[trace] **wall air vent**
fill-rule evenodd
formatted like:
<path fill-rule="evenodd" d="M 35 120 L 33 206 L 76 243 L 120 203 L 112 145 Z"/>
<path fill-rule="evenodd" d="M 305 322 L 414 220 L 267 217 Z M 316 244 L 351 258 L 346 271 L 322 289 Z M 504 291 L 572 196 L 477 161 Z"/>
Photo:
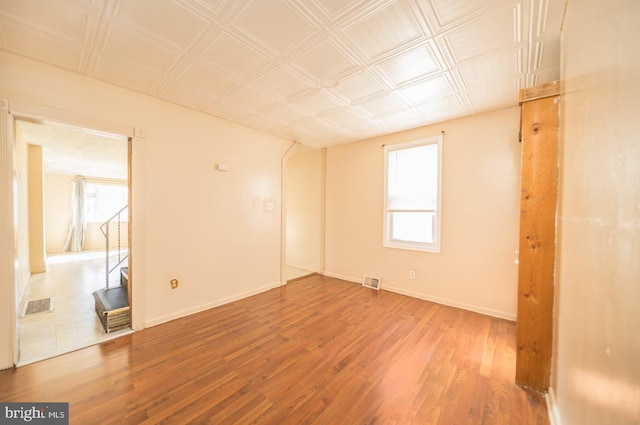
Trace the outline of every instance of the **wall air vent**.
<path fill-rule="evenodd" d="M 380 278 L 368 275 L 364 276 L 363 286 L 377 290 L 379 290 L 381 281 Z"/>

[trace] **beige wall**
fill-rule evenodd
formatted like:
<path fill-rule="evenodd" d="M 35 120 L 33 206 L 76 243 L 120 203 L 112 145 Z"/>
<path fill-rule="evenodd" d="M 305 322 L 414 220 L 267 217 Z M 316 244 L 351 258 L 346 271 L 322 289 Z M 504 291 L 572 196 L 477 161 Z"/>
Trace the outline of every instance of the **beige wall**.
<path fill-rule="evenodd" d="M 37 273 L 44 272 L 46 268 L 44 221 L 44 200 L 43 153 L 42 146 L 29 144 L 27 147 L 28 157 L 28 201 L 29 235 L 30 269 L 31 273 Z"/>
<path fill-rule="evenodd" d="M 281 159 L 290 142 L 108 84 L 0 51 L 0 97 L 9 99 L 14 113 L 19 113 L 20 103 L 45 107 L 50 109 L 30 108 L 47 112 L 56 111 L 60 118 L 101 130 L 125 129 L 132 135 L 134 126 L 143 137 L 133 141 L 133 242 L 134 326 L 140 327 L 159 323 L 276 286 L 280 284 L 280 248 L 281 238 L 280 203 Z M 173 278 L 179 279 L 180 287 L 172 291 L 168 282 Z M 220 172 L 215 169 L 215 163 L 227 164 L 230 171 Z M 276 208 L 268 212 L 264 206 L 269 199 Z M 252 208 L 254 199 L 259 201 L 260 208 Z"/>
<path fill-rule="evenodd" d="M 64 243 L 72 214 L 72 182 L 73 176 L 52 174 L 45 174 L 45 220 L 46 242 L 46 250 L 47 254 L 53 254 L 63 252 Z"/>
<path fill-rule="evenodd" d="M 315 272 L 323 272 L 323 215 L 324 211 L 323 196 L 324 191 L 323 172 L 323 151 L 319 150 L 297 153 L 289 159 L 287 165 L 286 194 L 286 241 L 287 265 Z"/>
<path fill-rule="evenodd" d="M 596 0 L 569 1 L 562 33 L 562 77 L 566 85 L 561 105 L 561 145 L 558 251 L 555 323 L 556 337 L 551 391 L 552 411 L 558 423 L 565 425 L 636 424 L 640 423 L 640 282 L 640 139 L 638 131 L 640 88 L 640 3 L 636 1 L 614 0 L 607 2 Z"/>
<path fill-rule="evenodd" d="M 410 295 L 510 319 L 516 319 L 517 267 L 514 262 L 518 244 L 520 147 L 518 140 L 519 124 L 519 108 L 511 108 L 352 144 L 329 148 L 327 153 L 326 274 L 360 282 L 365 274 L 381 277 L 383 288 Z M 440 254 L 395 249 L 382 247 L 384 162 L 382 145 L 403 142 L 440 134 L 445 131 L 443 147 L 442 220 L 442 244 Z M 409 270 L 416 270 L 416 279 L 409 279 Z"/>

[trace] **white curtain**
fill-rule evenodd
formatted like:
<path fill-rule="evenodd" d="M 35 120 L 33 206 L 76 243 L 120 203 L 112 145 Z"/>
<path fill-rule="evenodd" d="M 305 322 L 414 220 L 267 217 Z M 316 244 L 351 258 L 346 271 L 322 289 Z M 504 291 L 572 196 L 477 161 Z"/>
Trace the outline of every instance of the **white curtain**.
<path fill-rule="evenodd" d="M 67 251 L 78 252 L 83 250 L 85 240 L 86 220 L 84 207 L 85 203 L 85 188 L 86 182 L 84 178 L 80 176 L 77 176 L 73 185 L 72 204 L 72 215 L 68 231 L 64 245 L 63 251 Z"/>

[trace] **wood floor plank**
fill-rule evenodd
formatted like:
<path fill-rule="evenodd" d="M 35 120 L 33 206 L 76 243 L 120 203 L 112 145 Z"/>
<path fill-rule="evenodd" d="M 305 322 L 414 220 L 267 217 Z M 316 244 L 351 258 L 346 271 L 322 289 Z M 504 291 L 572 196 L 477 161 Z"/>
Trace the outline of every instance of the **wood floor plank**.
<path fill-rule="evenodd" d="M 505 321 L 384 291 L 376 291 L 336 279 L 314 275 L 267 292 L 55 358 L 0 373 L 0 401 L 69 401 L 71 423 L 132 424 L 422 424 L 549 424 L 543 397 L 515 386 L 515 324 Z"/>

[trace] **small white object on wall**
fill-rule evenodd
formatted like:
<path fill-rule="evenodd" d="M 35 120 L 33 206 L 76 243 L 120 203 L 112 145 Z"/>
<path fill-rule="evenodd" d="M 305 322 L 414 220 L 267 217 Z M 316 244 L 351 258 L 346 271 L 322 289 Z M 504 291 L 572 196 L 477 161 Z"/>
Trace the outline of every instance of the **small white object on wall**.
<path fill-rule="evenodd" d="M 228 171 L 229 169 L 229 168 L 226 164 L 222 164 L 218 163 L 220 164 L 216 164 L 216 169 L 219 171 Z"/>

